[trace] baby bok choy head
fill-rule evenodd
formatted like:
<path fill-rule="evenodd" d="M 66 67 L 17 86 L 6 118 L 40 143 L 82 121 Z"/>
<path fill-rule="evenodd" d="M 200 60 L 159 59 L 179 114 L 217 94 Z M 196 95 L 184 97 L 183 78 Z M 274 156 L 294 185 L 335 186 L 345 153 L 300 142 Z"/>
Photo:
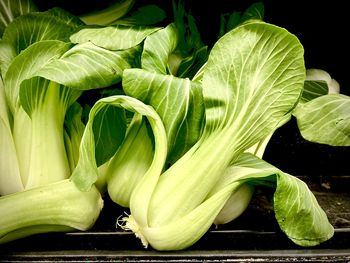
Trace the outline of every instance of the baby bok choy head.
<path fill-rule="evenodd" d="M 125 228 L 134 231 L 146 247 L 149 243 L 153 248 L 160 250 L 176 250 L 185 248 L 193 244 L 209 229 L 215 218 L 235 189 L 240 186 L 239 179 L 232 181 L 216 191 L 214 187 L 221 179 L 231 163 L 235 162 L 243 152 L 272 133 L 291 112 L 297 103 L 303 88 L 305 73 L 303 54 L 303 48 L 297 38 L 284 29 L 263 22 L 251 21 L 235 28 L 217 41 L 210 53 L 209 58 L 203 70 L 202 86 L 205 109 L 205 124 L 203 133 L 197 143 L 161 175 L 149 172 L 143 177 L 131 195 L 130 205 L 131 215 L 125 219 Z M 332 230 L 325 215 L 319 224 L 325 225 L 327 230 Z"/>
<path fill-rule="evenodd" d="M 84 126 L 81 120 L 81 109 L 76 101 L 84 90 L 107 87 L 120 82 L 123 69 L 131 67 L 140 48 L 140 44 L 145 36 L 141 28 L 109 27 L 110 32 L 126 34 L 122 46 L 102 47 L 83 38 L 75 39 L 72 34 L 77 31 L 80 36 L 86 34 L 79 30 L 83 25 L 82 21 L 62 10 L 57 8 L 44 12 L 36 12 L 17 17 L 6 28 L 0 44 L 1 56 L 1 71 L 0 102 L 4 102 L 0 108 L 0 136 L 1 140 L 0 157 L 0 200 L 1 222 L 0 243 L 9 241 L 37 233 L 56 231 L 86 230 L 91 227 L 96 220 L 102 208 L 102 198 L 95 186 L 91 185 L 83 190 L 69 178 L 76 166 L 78 149 Z M 97 159 L 101 164 L 109 158 L 104 151 Z M 100 143 L 97 143 L 98 153 L 102 153 Z M 120 143 L 119 137 L 112 145 Z M 150 32 L 157 30 L 153 27 Z M 120 42 L 114 42 L 117 46 Z"/>

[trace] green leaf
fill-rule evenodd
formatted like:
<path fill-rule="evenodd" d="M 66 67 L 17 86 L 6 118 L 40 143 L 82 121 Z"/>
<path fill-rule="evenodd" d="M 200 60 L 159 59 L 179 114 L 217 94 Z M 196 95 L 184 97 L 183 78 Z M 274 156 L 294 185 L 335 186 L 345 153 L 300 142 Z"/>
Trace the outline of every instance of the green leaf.
<path fill-rule="evenodd" d="M 242 154 L 236 162 L 226 170 L 224 176 L 219 182 L 213 190 L 212 194 L 220 191 L 229 185 L 235 182 L 245 183 L 247 182 L 255 184 L 269 185 L 276 188 L 274 195 L 274 209 L 276 218 L 281 229 L 293 242 L 301 246 L 315 246 L 327 240 L 332 237 L 334 230 L 332 226 L 329 222 L 326 214 L 323 209 L 319 205 L 315 197 L 306 184 L 298 178 L 283 172 L 266 162 L 258 158 L 251 154 Z"/>
<path fill-rule="evenodd" d="M 86 14 L 81 15 L 80 18 L 85 23 L 89 25 L 100 25 L 104 26 L 109 25 L 124 16 L 131 9 L 135 2 L 135 0 L 121 0 L 117 1 L 114 1 L 111 5 L 104 9 L 100 10 L 96 10 Z"/>
<path fill-rule="evenodd" d="M 263 20 L 264 18 L 264 4 L 261 2 L 256 2 L 258 3 L 254 3 L 249 7 L 245 11 L 241 16 L 241 12 L 235 11 L 233 13 L 223 14 L 221 15 L 220 28 L 219 36 L 221 37 L 222 36 L 239 25 L 249 20 Z"/>
<path fill-rule="evenodd" d="M 77 29 L 85 25 L 83 21 L 82 21 L 76 16 L 63 9 L 58 7 L 54 7 L 54 8 L 48 10 L 42 13 L 47 14 L 53 16 L 57 19 L 62 21 L 62 22 L 66 24 L 73 29 Z"/>
<path fill-rule="evenodd" d="M 132 67 L 135 61 L 135 57 L 138 52 L 139 47 L 118 51 L 111 51 L 97 46 L 89 42 L 80 44 L 73 47 L 58 58 L 53 60 L 38 72 L 37 75 L 64 85 L 81 90 L 86 90 L 107 87 L 120 81 L 124 69 Z"/>
<path fill-rule="evenodd" d="M 134 11 L 128 16 L 124 17 L 113 22 L 111 23 L 113 24 L 136 25 L 152 25 L 158 23 L 162 21 L 166 18 L 166 14 L 164 10 L 155 5 L 146 5 L 148 6 L 143 6 Z"/>
<path fill-rule="evenodd" d="M 142 115 L 135 113 L 128 127 L 125 138 L 118 150 L 108 163 L 108 166 L 106 170 L 106 174 L 108 185 L 108 193 L 110 198 L 117 204 L 125 207 L 129 207 L 130 198 L 133 191 L 141 179 L 150 167 L 153 160 L 154 152 L 154 139 L 149 126 L 145 119 Z"/>
<path fill-rule="evenodd" d="M 5 29 L 8 25 L 10 23 L 17 17 L 31 12 L 37 11 L 37 9 L 33 2 L 30 0 L 2 0 L 0 3 L 0 35 L 1 37 Z"/>
<path fill-rule="evenodd" d="M 250 19 L 254 19 L 263 20 L 264 18 L 264 5 L 262 2 L 258 2 L 253 4 L 243 13 L 241 20 L 241 22 L 246 21 Z"/>
<path fill-rule="evenodd" d="M 95 154 L 97 167 L 101 165 L 110 159 L 115 153 L 118 148 L 122 142 L 124 138 L 126 130 L 126 123 L 125 114 L 124 110 L 120 108 L 107 105 L 107 106 L 100 110 L 95 116 L 93 124 L 93 128 L 95 141 Z"/>
<path fill-rule="evenodd" d="M 74 43 L 81 43 L 90 42 L 100 47 L 111 50 L 122 50 L 131 48 L 140 44 L 146 37 L 159 29 L 160 28 L 155 27 L 135 26 L 116 25 L 116 26 L 101 27 L 95 28 L 84 28 L 80 30 L 74 34 L 70 37 L 70 41 Z"/>
<path fill-rule="evenodd" d="M 300 99 L 300 103 L 304 103 L 312 100 L 318 97 L 328 94 L 328 86 L 326 82 L 325 81 L 305 80 L 303 94 L 302 92 L 302 96 Z"/>
<path fill-rule="evenodd" d="M 207 60 L 208 58 L 208 49 L 205 45 L 203 47 L 199 49 L 194 51 L 193 54 L 188 57 L 184 58 L 181 62 L 177 70 L 176 74 L 178 77 L 187 78 L 193 79 L 195 76 L 203 66 Z"/>
<path fill-rule="evenodd" d="M 302 136 L 307 140 L 318 143 L 328 144 L 334 146 L 350 146 L 350 100 L 349 96 L 338 94 L 329 94 L 317 98 L 303 104 L 299 105 L 293 113 L 297 120 L 297 123 Z"/>
<path fill-rule="evenodd" d="M 20 85 L 22 81 L 31 77 L 40 69 L 50 62 L 52 60 L 61 56 L 68 49 L 70 45 L 66 43 L 56 40 L 49 40 L 45 41 L 42 41 L 34 44 L 24 51 L 21 54 L 14 58 L 7 71 L 4 81 L 5 87 L 5 91 L 11 112 L 13 113 L 18 106 L 19 108 L 19 95 Z"/>
<path fill-rule="evenodd" d="M 169 70 L 168 67 L 168 63 L 169 55 L 175 50 L 178 43 L 177 32 L 174 24 L 170 24 L 165 28 L 147 37 L 144 44 L 141 60 L 142 68 L 150 72 L 162 73 L 163 74 L 168 74 Z"/>
<path fill-rule="evenodd" d="M 167 141 L 164 127 L 158 115 L 153 108 L 132 97 L 117 95 L 100 99 L 93 106 L 89 114 L 89 119 L 84 132 L 80 148 L 78 164 L 71 177 L 71 178 L 80 190 L 85 191 L 91 188 L 94 183 L 96 182 L 98 175 L 95 153 L 95 142 L 99 139 L 94 137 L 93 127 L 95 116 L 105 107 L 111 107 L 111 106 L 123 108 L 126 110 L 140 114 L 147 118 L 153 131 L 155 140 L 155 154 L 151 165 L 145 176 L 149 180 L 151 184 L 155 184 L 156 182 L 153 177 L 146 175 L 148 174 L 152 175 L 154 174 L 159 175 L 163 168 L 166 157 L 167 149 Z M 145 188 L 144 197 L 146 199 L 150 198 L 150 192 Z"/>
<path fill-rule="evenodd" d="M 226 135 L 234 142 L 233 152 L 239 149 L 246 149 L 267 136 L 273 131 L 284 116 L 289 113 L 298 100 L 304 84 L 305 72 L 302 46 L 296 37 L 285 30 L 272 25 L 261 22 L 251 22 L 238 27 L 221 38 L 213 48 L 204 69 L 202 84 L 206 110 L 206 123 L 205 130 L 206 136 L 211 133 L 224 127 L 232 127 Z M 225 47 L 230 46 L 231 42 L 230 53 Z"/>
<path fill-rule="evenodd" d="M 13 58 L 17 55 L 14 48 L 9 44 L 5 42 L 2 40 L 0 40 L 0 65 L 1 77 L 2 75 L 3 79 Z"/>
<path fill-rule="evenodd" d="M 167 133 L 168 143 L 168 161 L 173 162 L 183 155 L 198 139 L 201 133 L 202 124 L 204 116 L 203 100 L 200 85 L 187 79 L 178 78 L 171 75 L 166 75 L 148 72 L 142 69 L 129 69 L 124 71 L 123 78 L 123 88 L 126 94 L 136 98 L 153 107 L 161 117 Z"/>
<path fill-rule="evenodd" d="M 59 40 L 69 42 L 69 36 L 76 30 L 77 26 L 71 23 L 71 20 L 65 21 L 55 14 L 48 12 L 44 12 L 40 13 L 38 12 L 24 15 L 17 18 L 10 24 L 9 24 L 4 33 L 3 37 L 3 41 L 9 44 L 15 48 L 15 53 L 18 54 L 32 44 L 39 41 L 46 40 Z"/>
<path fill-rule="evenodd" d="M 142 233 L 146 241 L 154 237 L 147 237 L 143 229 L 147 232 L 147 227 L 161 227 L 181 219 L 194 211 L 203 204 L 212 187 L 220 178 L 227 167 L 245 150 L 266 137 L 277 128 L 280 122 L 291 112 L 298 100 L 302 91 L 305 77 L 305 71 L 302 46 L 296 37 L 284 29 L 273 25 L 255 21 L 238 27 L 223 36 L 213 47 L 203 71 L 202 86 L 205 106 L 206 120 L 204 131 L 196 144 L 160 176 L 156 185 L 150 185 L 146 180 L 142 180 L 134 191 L 130 203 L 131 215 L 137 223 L 138 233 Z M 150 199 L 142 199 L 146 187 L 152 194 Z M 215 205 L 223 207 L 224 203 Z M 224 202 L 228 199 L 223 198 Z"/>

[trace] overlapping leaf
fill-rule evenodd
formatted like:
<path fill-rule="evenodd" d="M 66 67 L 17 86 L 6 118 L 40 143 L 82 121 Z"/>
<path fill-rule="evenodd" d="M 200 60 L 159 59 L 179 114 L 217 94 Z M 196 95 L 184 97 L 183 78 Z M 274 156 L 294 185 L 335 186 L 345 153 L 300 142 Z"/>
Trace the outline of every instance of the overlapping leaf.
<path fill-rule="evenodd" d="M 76 43 L 83 43 L 90 42 L 100 47 L 111 50 L 121 50 L 128 49 L 137 45 L 141 43 L 145 37 L 160 29 L 156 27 L 136 26 L 131 26 L 117 25 L 115 26 L 102 27 L 94 28 L 84 28 L 80 30 L 74 34 L 70 37 L 71 42 Z"/>
<path fill-rule="evenodd" d="M 340 94 L 331 94 L 319 97 L 297 107 L 293 114 L 297 119 L 298 126 L 301 133 L 305 139 L 313 142 L 326 144 L 334 146 L 350 146 L 350 99 L 348 96 Z"/>
<path fill-rule="evenodd" d="M 32 12 L 37 11 L 36 7 L 31 0 L 4 0 L 0 1 L 0 35 L 2 35 L 4 31 L 8 24 L 14 20 L 18 16 Z"/>

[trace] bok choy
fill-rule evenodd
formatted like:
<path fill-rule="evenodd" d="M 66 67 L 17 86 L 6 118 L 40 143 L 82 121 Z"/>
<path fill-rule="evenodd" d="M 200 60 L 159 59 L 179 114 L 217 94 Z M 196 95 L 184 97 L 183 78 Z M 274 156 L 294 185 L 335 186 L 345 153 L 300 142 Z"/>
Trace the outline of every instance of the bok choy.
<path fill-rule="evenodd" d="M 183 249 L 194 243 L 206 232 L 225 203 L 239 184 L 240 180 L 230 182 L 218 191 L 214 188 L 232 162 L 234 163 L 244 151 L 267 136 L 277 128 L 279 124 L 294 108 L 302 92 L 305 75 L 303 56 L 303 49 L 297 38 L 285 30 L 269 24 L 255 21 L 246 23 L 227 33 L 215 45 L 203 70 L 202 85 L 206 115 L 204 131 L 197 143 L 161 175 L 149 173 L 143 177 L 132 194 L 130 202 L 131 215 L 125 219 L 125 228 L 132 230 L 142 241 L 145 246 L 149 244 L 156 249 L 161 250 Z M 304 215 L 309 223 L 294 221 L 294 230 L 291 234 L 285 225 L 280 222 L 281 227 L 293 241 L 301 245 L 315 244 L 330 237 L 333 230 L 324 212 L 319 214 L 320 209 L 308 189 L 306 195 L 297 196 L 300 187 L 296 186 L 296 197 L 304 199 L 313 198 L 310 202 L 315 208 Z M 284 219 L 288 215 L 288 220 L 305 212 L 296 205 L 286 207 L 281 211 Z M 312 238 L 302 236 L 303 232 L 311 233 Z M 319 219 L 317 228 L 313 224 L 315 218 Z"/>
<path fill-rule="evenodd" d="M 99 191 L 93 186 L 83 191 L 69 178 L 76 167 L 81 137 L 85 128 L 81 118 L 81 109 L 77 101 L 83 92 L 87 90 L 107 87 L 120 82 L 123 70 L 137 63 L 137 57 L 144 34 L 139 35 L 143 29 L 128 34 L 122 48 L 110 49 L 100 47 L 87 40 L 74 41 L 73 33 L 79 33 L 85 25 L 76 17 L 59 8 L 55 8 L 44 12 L 33 12 L 19 16 L 7 25 L 0 43 L 1 55 L 1 72 L 0 99 L 2 103 L 0 110 L 1 117 L 0 132 L 1 143 L 0 154 L 1 163 L 0 186 L 0 202 L 1 220 L 0 243 L 41 232 L 58 231 L 86 230 L 94 224 L 102 208 L 103 202 Z M 97 159 L 103 163 L 110 157 L 106 151 L 100 151 L 105 145 L 97 143 Z M 121 136 L 112 143 L 118 144 L 124 138 L 123 129 L 120 129 Z M 109 115 L 115 115 L 120 113 L 108 112 Z M 119 32 L 118 26 L 111 29 Z"/>

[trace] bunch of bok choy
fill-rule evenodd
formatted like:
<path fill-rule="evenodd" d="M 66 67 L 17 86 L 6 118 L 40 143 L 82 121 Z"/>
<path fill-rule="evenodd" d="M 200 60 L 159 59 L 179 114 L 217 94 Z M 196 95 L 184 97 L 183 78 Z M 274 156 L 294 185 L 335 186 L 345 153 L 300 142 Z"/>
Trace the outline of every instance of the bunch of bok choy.
<path fill-rule="evenodd" d="M 1 218 L 0 243 L 37 233 L 55 231 L 86 230 L 93 226 L 102 208 L 103 201 L 98 190 L 94 185 L 84 192 L 69 178 L 76 167 L 81 137 L 86 126 L 81 119 L 82 110 L 78 100 L 82 93 L 87 90 L 107 87 L 120 82 L 123 70 L 137 65 L 137 55 L 144 37 L 159 29 L 136 26 L 112 26 L 104 28 L 117 39 L 111 47 L 101 46 L 83 38 L 86 25 L 78 18 L 59 8 L 54 8 L 41 13 L 28 1 L 12 1 L 2 4 L 1 14 L 9 20 L 2 20 L 2 36 L 0 44 L 1 55 L 1 79 L 0 92 L 1 108 L 0 136 L 1 140 L 0 157 L 0 204 Z M 110 153 L 124 139 L 125 123 L 121 122 L 118 126 L 120 136 L 115 139 L 110 147 Z M 96 157 L 99 161 L 108 158 L 109 152 L 101 138 Z M 105 111 L 99 118 L 118 116 L 124 115 L 119 111 Z M 106 128 L 103 132 L 108 133 L 110 129 Z M 97 135 L 101 131 L 95 128 Z"/>
<path fill-rule="evenodd" d="M 212 225 L 229 198 L 247 183 L 270 185 L 276 188 L 274 205 L 277 220 L 281 228 L 292 241 L 303 246 L 312 246 L 329 239 L 333 234 L 333 228 L 329 223 L 326 215 L 305 183 L 295 177 L 283 172 L 246 151 L 269 136 L 281 125 L 289 119 L 303 91 L 305 76 L 303 48 L 296 37 L 284 29 L 261 21 L 251 20 L 238 26 L 220 38 L 210 52 L 208 60 L 199 72 L 201 77 L 196 81 L 169 75 L 165 66 L 168 55 L 160 53 L 149 55 L 153 58 L 147 65 L 147 37 L 141 59 L 141 69 L 124 69 L 122 84 L 127 96 L 105 98 L 95 104 L 90 113 L 89 120 L 83 136 L 78 167 L 73 175 L 73 180 L 87 182 L 87 177 L 91 178 L 90 185 L 94 183 L 98 175 L 96 163 L 94 163 L 94 137 L 93 130 L 94 116 L 105 107 L 120 105 L 129 105 L 123 100 L 129 100 L 133 96 L 153 106 L 164 124 L 166 139 L 160 128 L 156 129 L 154 122 L 148 119 L 153 132 L 154 148 L 154 155 L 144 172 L 131 192 L 129 203 L 131 215 L 124 218 L 124 228 L 134 231 L 145 246 L 149 245 L 158 250 L 176 250 L 188 247 L 198 240 Z M 172 138 L 171 131 L 177 131 L 176 136 L 187 138 L 187 132 L 200 134 L 199 138 L 190 148 L 171 164 L 164 162 L 171 157 L 172 142 L 178 147 Z M 177 123 L 178 116 L 181 124 L 187 124 L 186 117 L 194 116 L 199 126 L 188 126 L 188 130 L 166 128 Z M 165 35 L 172 30 L 172 25 L 153 33 L 148 38 Z M 176 45 L 170 41 L 164 41 L 164 51 L 171 52 Z M 193 115 L 195 107 L 204 107 L 204 114 Z M 195 93 L 190 87 L 195 87 L 199 94 L 197 99 L 190 99 Z M 129 175 L 133 171 L 130 164 Z M 128 107 L 135 112 L 135 108 Z"/>

